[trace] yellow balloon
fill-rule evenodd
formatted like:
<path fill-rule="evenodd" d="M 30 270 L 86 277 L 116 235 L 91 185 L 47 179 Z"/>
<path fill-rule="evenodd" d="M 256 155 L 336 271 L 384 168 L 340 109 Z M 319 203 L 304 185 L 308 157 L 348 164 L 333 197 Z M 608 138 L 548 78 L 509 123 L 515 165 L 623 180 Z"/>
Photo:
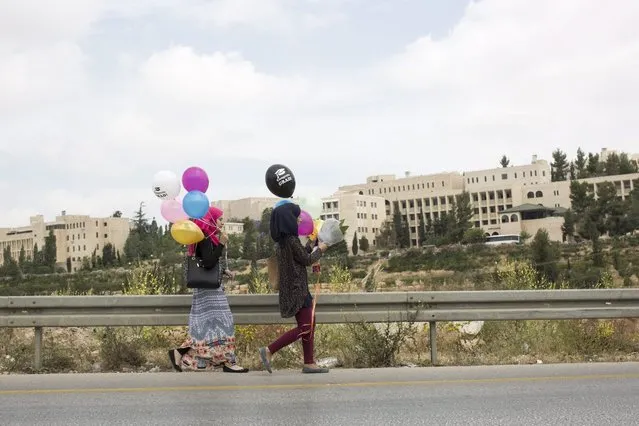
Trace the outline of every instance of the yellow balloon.
<path fill-rule="evenodd" d="M 312 233 L 308 238 L 312 241 L 316 241 L 319 231 L 321 228 L 323 224 L 323 220 L 319 219 L 315 219 L 313 222 L 314 224 L 314 229 Z"/>
<path fill-rule="evenodd" d="M 203 240 L 205 237 L 202 231 L 196 224 L 189 220 L 183 220 L 173 224 L 171 227 L 171 236 L 179 243 L 184 245 L 188 245 L 197 243 Z"/>

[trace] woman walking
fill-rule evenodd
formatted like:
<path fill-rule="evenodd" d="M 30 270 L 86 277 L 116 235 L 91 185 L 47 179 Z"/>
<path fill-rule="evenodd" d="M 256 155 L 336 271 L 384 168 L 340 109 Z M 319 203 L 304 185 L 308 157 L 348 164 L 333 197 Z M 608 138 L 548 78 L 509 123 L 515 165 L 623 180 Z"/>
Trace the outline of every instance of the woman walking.
<path fill-rule="evenodd" d="M 271 237 L 276 242 L 275 250 L 279 272 L 279 304 L 281 316 L 285 318 L 296 317 L 297 327 L 288 331 L 268 346 L 259 349 L 260 358 L 266 370 L 272 374 L 271 361 L 272 356 L 280 350 L 301 338 L 304 357 L 303 373 L 327 373 L 328 369 L 318 367 L 314 361 L 314 321 L 312 310 L 313 299 L 309 290 L 307 268 L 319 260 L 324 252 L 328 247 L 321 242 L 315 250 L 308 250 L 303 247 L 298 236 L 298 224 L 301 211 L 298 205 L 291 203 L 286 203 L 274 209 L 271 217 L 270 228 Z"/>
<path fill-rule="evenodd" d="M 169 351 L 169 356 L 173 368 L 177 371 L 210 371 L 222 366 L 223 372 L 238 373 L 244 373 L 249 371 L 237 364 L 235 353 L 235 346 L 234 323 L 233 318 L 222 283 L 219 288 L 215 289 L 194 288 L 191 309 L 189 319 L 189 336 L 179 348 Z M 227 267 L 222 255 L 228 240 L 227 235 L 221 232 L 223 224 L 223 211 L 212 206 L 202 219 L 195 219 L 195 222 L 205 235 L 205 241 L 188 247 L 188 256 L 194 255 L 201 259 L 203 268 L 212 269 L 219 262 L 223 275 L 232 278 L 233 274 Z"/>

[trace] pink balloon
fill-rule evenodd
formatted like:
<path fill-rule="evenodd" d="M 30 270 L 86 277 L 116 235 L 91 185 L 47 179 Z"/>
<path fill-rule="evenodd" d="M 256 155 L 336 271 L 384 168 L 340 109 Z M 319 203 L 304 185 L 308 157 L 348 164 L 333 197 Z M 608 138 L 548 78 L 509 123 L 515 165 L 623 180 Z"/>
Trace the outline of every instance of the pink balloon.
<path fill-rule="evenodd" d="M 183 174 L 182 181 L 183 185 L 187 192 L 195 191 L 199 191 L 205 193 L 207 192 L 209 185 L 209 179 L 207 174 L 202 168 L 193 166 L 185 170 Z"/>
<path fill-rule="evenodd" d="M 164 200 L 161 204 L 160 210 L 162 215 L 164 219 L 171 223 L 175 223 L 179 221 L 189 219 L 188 215 L 185 213 L 181 202 L 172 198 L 171 200 Z"/>
<path fill-rule="evenodd" d="M 307 236 L 312 234 L 314 229 L 314 225 L 313 220 L 311 216 L 308 212 L 302 210 L 300 214 L 300 221 L 298 225 L 298 234 L 301 236 Z"/>

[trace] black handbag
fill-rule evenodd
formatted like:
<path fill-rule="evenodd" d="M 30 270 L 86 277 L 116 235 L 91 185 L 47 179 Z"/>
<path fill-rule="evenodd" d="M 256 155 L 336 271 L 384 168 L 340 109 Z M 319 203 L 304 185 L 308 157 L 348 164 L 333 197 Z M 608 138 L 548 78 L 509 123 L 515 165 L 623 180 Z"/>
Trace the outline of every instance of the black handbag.
<path fill-rule="evenodd" d="M 209 269 L 205 268 L 201 265 L 202 261 L 203 260 L 195 255 L 187 256 L 185 264 L 185 281 L 188 288 L 218 289 L 221 285 L 221 273 L 219 260 L 216 262 L 214 267 Z"/>

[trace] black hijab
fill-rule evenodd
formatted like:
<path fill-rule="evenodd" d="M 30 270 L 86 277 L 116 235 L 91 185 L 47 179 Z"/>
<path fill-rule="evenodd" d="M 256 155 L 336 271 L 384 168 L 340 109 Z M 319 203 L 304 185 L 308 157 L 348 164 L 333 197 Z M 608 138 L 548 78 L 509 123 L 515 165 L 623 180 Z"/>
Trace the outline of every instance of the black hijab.
<path fill-rule="evenodd" d="M 301 213 L 301 210 L 299 206 L 293 203 L 286 203 L 275 208 L 272 213 L 270 223 L 270 231 L 271 237 L 274 241 L 279 243 L 285 240 L 289 236 L 298 236 L 298 219 Z"/>

